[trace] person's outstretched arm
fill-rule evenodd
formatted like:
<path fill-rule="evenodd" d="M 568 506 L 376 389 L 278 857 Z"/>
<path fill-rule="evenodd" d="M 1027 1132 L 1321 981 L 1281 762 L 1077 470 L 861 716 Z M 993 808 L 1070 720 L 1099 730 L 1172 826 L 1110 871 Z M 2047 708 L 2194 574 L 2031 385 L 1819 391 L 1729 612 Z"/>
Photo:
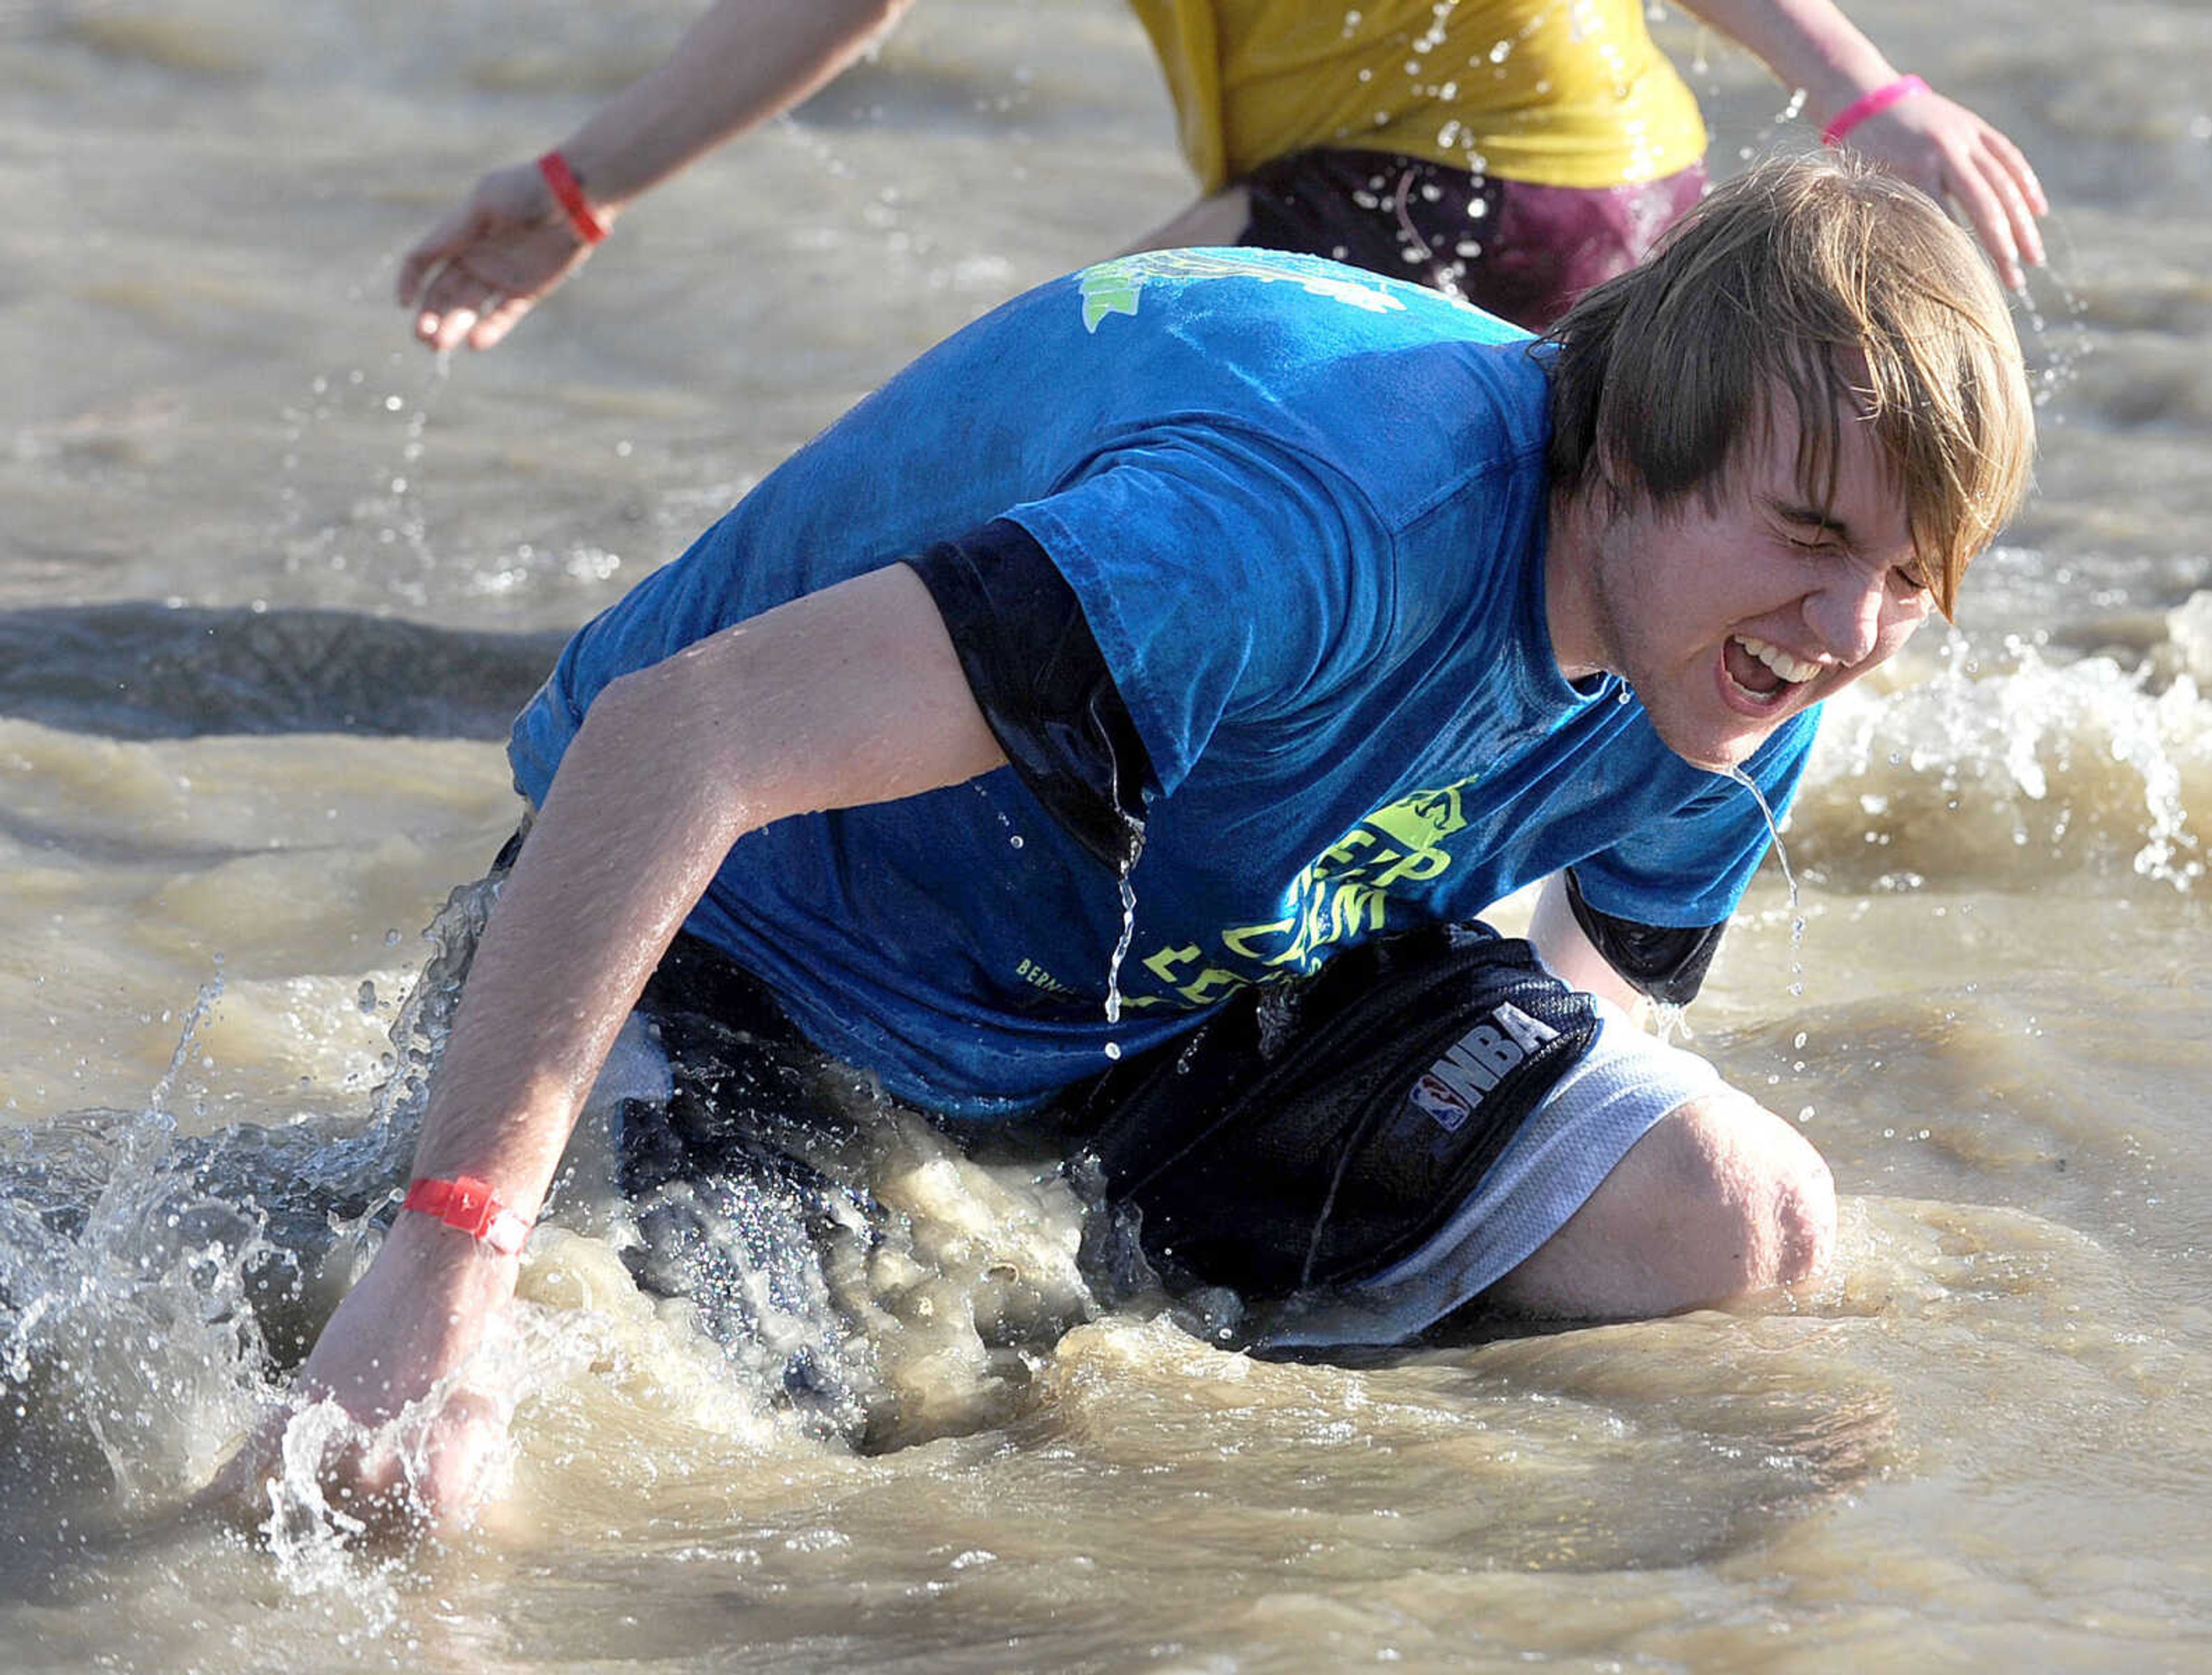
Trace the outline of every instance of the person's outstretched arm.
<path fill-rule="evenodd" d="M 1854 119 L 1838 142 L 1941 198 L 1956 202 L 2009 287 L 2023 285 L 2022 259 L 2039 266 L 2045 257 L 2037 217 L 2048 213 L 2048 203 L 2030 163 L 2012 140 L 1972 112 L 1931 88 L 1898 97 L 1901 75 L 1831 0 L 1680 0 L 1685 9 L 1749 49 L 1786 85 L 1805 91 L 1807 116 L 1824 131 L 1873 94 L 1878 106 Z"/>
<path fill-rule="evenodd" d="M 912 3 L 912 0 L 717 0 L 662 63 L 604 105 L 559 147 L 597 221 L 610 226 L 630 201 L 713 147 L 799 103 L 842 70 Z M 433 348 L 490 348 L 592 251 L 532 160 L 496 169 L 481 178 L 467 199 L 403 257 L 398 277 L 398 302 L 416 310 L 415 333 Z"/>
<path fill-rule="evenodd" d="M 940 615 L 918 576 L 903 565 L 880 570 L 766 612 L 605 688 L 569 746 L 487 926 L 429 1094 L 413 1172 L 431 1179 L 476 1178 L 522 1217 L 535 1217 L 574 1124 L 619 1027 L 679 927 L 741 835 L 791 813 L 895 799 L 976 777 L 1005 759 L 971 696 Z M 370 1270 L 339 1305 L 297 1377 L 302 1397 L 334 1398 L 359 1424 L 383 1424 L 457 1372 L 462 1386 L 431 1416 L 423 1460 L 410 1472 L 386 1449 L 372 1458 L 354 1447 L 319 1465 L 326 1482 L 362 1512 L 445 1522 L 471 1510 L 508 1404 L 470 1364 L 512 1300 L 520 1261 L 428 1214 L 402 1211 Z M 275 1469 L 288 1415 L 275 1413 L 225 1471 L 216 1494 L 251 1508 Z"/>

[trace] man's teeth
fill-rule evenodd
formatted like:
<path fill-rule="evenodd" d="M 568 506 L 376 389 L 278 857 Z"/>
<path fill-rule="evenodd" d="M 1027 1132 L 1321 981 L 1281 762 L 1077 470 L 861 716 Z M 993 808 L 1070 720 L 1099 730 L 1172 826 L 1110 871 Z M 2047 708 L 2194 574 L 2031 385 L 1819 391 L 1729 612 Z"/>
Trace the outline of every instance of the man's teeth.
<path fill-rule="evenodd" d="M 1738 642 L 1753 656 L 1789 683 L 1796 684 L 1809 680 L 1820 672 L 1820 665 L 1798 659 L 1779 647 L 1748 636 L 1738 636 Z"/>

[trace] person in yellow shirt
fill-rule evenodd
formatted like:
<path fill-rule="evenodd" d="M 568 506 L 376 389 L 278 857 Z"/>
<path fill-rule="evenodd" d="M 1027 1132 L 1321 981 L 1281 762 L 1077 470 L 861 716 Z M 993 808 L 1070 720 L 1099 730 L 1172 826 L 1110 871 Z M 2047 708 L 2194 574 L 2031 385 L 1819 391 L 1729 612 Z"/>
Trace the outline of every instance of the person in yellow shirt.
<path fill-rule="evenodd" d="M 1651 38 L 1640 0 L 1474 0 L 1440 9 L 1426 0 L 1374 0 L 1353 11 L 1294 0 L 1132 0 L 1168 76 L 1185 151 L 1207 196 L 1150 242 L 1235 241 L 1314 252 L 1431 284 L 1534 329 L 1549 325 L 1581 291 L 1632 264 L 1704 189 L 1706 136 L 1694 97 Z"/>
<path fill-rule="evenodd" d="M 1705 133 L 1693 95 L 1651 38 L 1639 0 L 1130 0 L 1161 59 L 1201 198 L 1136 247 L 1244 244 L 1318 253 L 1435 286 L 1534 330 L 1548 326 L 1583 290 L 1632 265 L 1705 188 Z M 397 290 L 424 343 L 489 349 L 581 262 L 635 199 L 706 151 L 797 104 L 852 63 L 914 0 L 717 0 L 662 64 L 618 94 L 542 158 L 494 170 L 402 260 Z M 1748 48 L 1802 100 L 1827 140 L 1849 146 L 1960 210 L 2009 286 L 2043 256 L 2036 219 L 2049 208 L 2031 166 L 2010 139 L 1967 109 L 1895 69 L 1830 0 L 1683 0 L 1684 9 Z"/>

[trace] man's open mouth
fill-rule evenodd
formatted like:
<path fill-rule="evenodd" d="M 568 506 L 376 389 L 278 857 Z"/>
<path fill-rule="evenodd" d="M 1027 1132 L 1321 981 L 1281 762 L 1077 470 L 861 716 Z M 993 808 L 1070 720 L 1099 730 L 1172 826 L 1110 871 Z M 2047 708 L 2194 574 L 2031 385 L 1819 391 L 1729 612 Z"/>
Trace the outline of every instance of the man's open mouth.
<path fill-rule="evenodd" d="M 1792 687 L 1808 681 L 1820 673 L 1820 666 L 1798 659 L 1783 649 L 1750 636 L 1734 636 L 1726 643 L 1723 655 L 1724 667 L 1732 683 L 1747 696 L 1763 701 L 1776 701 Z"/>

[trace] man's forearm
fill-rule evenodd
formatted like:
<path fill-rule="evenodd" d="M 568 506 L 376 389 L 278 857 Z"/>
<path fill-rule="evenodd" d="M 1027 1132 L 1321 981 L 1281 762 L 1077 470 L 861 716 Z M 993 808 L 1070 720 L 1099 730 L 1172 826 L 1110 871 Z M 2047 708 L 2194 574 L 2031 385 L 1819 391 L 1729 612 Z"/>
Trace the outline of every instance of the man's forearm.
<path fill-rule="evenodd" d="M 912 3 L 912 0 L 718 0 L 661 63 L 599 109 L 560 149 L 585 183 L 593 204 L 617 209 L 721 141 L 793 107 L 839 73 Z"/>
<path fill-rule="evenodd" d="M 595 708 L 572 744 L 476 953 L 453 1034 L 438 1068 L 416 1158 L 418 1175 L 472 1175 L 492 1184 L 505 1203 L 534 1215 L 592 1081 L 650 971 L 736 836 L 735 800 L 720 788 L 657 765 L 651 739 L 640 737 L 640 718 L 613 704 Z"/>

